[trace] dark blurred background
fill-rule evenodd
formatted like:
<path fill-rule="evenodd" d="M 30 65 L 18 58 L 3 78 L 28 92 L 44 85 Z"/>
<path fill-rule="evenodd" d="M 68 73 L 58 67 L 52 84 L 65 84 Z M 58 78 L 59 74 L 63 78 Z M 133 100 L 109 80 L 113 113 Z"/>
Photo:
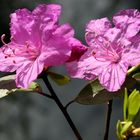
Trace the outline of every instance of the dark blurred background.
<path fill-rule="evenodd" d="M 0 140 L 76 140 L 74 135 L 62 114 L 54 102 L 39 95 L 35 94 L 20 94 L 16 93 L 18 94 L 11 95 L 4 98 L 0 99 Z M 51 1 L 43 0 L 0 0 L 0 35 L 6 34 L 6 41 L 9 41 L 10 36 L 9 29 L 9 15 L 17 9 L 25 7 L 31 9 L 35 8 L 38 4 L 43 3 L 57 3 L 61 4 L 63 8 L 62 12 L 61 21 L 63 23 L 68 22 L 72 24 L 76 31 L 76 37 L 84 41 L 84 32 L 85 26 L 88 21 L 92 19 L 101 18 L 105 16 L 111 18 L 113 14 L 122 9 L 135 8 L 140 9 L 140 0 L 76 0 L 49 0 Z M 73 120 L 80 132 L 84 140 L 102 140 L 103 138 L 105 120 L 106 108 L 106 104 L 98 105 L 92 105 L 86 106 L 74 103 L 70 106 L 68 110 Z M 52 82 L 53 85 L 59 97 L 62 101 L 64 105 L 65 104 L 76 96 L 80 90 L 87 83 L 81 80 L 73 79 L 68 85 L 61 87 L 58 86 Z M 122 119 L 122 99 L 116 99 L 113 104 L 113 111 L 111 121 L 109 140 L 117 140 L 115 130 L 116 124 L 118 119 Z M 62 73 L 66 73 L 63 67 L 58 68 L 53 68 L 53 70 Z M 136 138 L 139 140 L 140 138 Z"/>

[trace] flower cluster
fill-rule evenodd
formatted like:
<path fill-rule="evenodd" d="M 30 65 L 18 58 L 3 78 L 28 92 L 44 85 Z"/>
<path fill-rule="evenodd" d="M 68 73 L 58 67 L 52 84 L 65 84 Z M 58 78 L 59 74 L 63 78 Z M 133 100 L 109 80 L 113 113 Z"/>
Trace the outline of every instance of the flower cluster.
<path fill-rule="evenodd" d="M 117 91 L 121 86 L 125 80 L 126 75 L 129 67 L 132 66 L 138 65 L 140 62 L 140 12 L 136 10 L 125 10 L 120 12 L 113 17 L 113 21 L 114 25 L 113 27 L 112 24 L 107 18 L 104 18 L 96 20 L 92 20 L 87 24 L 86 29 L 85 38 L 88 45 L 90 46 L 87 51 L 79 60 L 80 61 L 75 61 L 67 64 L 67 68 L 72 77 L 77 78 L 85 79 L 89 80 L 93 80 L 98 77 L 98 78 L 100 82 L 107 90 L 112 91 Z"/>
<path fill-rule="evenodd" d="M 125 10 L 118 13 L 113 17 L 113 27 L 111 22 L 106 18 L 96 20 L 92 20 L 87 24 L 86 29 L 85 38 L 87 43 L 89 47 L 84 46 L 78 39 L 74 38 L 74 31 L 72 27 L 67 23 L 62 25 L 59 24 L 59 17 L 61 13 L 61 6 L 54 4 L 47 5 L 43 4 L 34 9 L 32 12 L 26 9 L 20 9 L 11 14 L 11 22 L 10 26 L 11 36 L 11 41 L 7 45 L 4 41 L 4 36 L 2 36 L 2 40 L 4 44 L 0 49 L 0 71 L 8 72 L 12 72 L 16 71 L 16 83 L 18 87 L 27 88 L 31 82 L 35 80 L 45 67 L 57 66 L 62 64 L 66 64 L 67 69 L 70 75 L 75 78 L 79 78 L 89 80 L 93 80 L 98 78 L 100 82 L 107 90 L 112 91 L 117 91 L 121 86 L 125 80 L 128 68 L 140 64 L 140 12 L 134 9 L 130 10 Z"/>

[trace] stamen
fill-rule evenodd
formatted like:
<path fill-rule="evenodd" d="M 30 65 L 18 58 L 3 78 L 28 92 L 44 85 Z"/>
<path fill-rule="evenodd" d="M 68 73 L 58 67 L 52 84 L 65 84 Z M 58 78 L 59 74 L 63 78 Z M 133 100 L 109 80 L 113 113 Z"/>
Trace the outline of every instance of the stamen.
<path fill-rule="evenodd" d="M 25 43 L 26 48 L 28 49 L 30 46 L 29 42 L 27 40 Z"/>
<path fill-rule="evenodd" d="M 6 45 L 8 44 L 4 41 L 5 35 L 4 33 L 1 37 L 1 40 L 4 45 Z"/>
<path fill-rule="evenodd" d="M 12 36 L 11 35 L 10 40 L 14 40 L 14 37 Z"/>

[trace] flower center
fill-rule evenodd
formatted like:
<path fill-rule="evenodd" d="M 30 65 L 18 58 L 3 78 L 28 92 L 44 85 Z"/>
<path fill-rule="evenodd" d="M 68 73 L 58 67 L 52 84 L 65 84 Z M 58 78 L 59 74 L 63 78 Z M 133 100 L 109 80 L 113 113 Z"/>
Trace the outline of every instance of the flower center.
<path fill-rule="evenodd" d="M 121 59 L 122 47 L 118 44 L 112 43 L 114 44 L 108 43 L 104 43 L 106 44 L 98 44 L 99 46 L 100 47 L 96 48 L 96 50 L 92 53 L 96 60 L 97 59 L 99 61 L 104 61 L 102 62 L 109 61 L 113 63 L 118 63 L 120 60 Z"/>
<path fill-rule="evenodd" d="M 17 63 L 18 59 L 19 58 L 23 58 L 23 60 L 27 59 L 33 61 L 40 55 L 40 51 L 38 47 L 37 49 L 36 45 L 35 47 L 33 43 L 29 41 L 25 42 L 25 45 L 17 44 L 14 42 L 7 44 L 3 41 L 4 43 L 4 47 L 1 48 L 1 50 L 3 53 L 3 55 L 5 59 L 9 59 L 15 64 Z"/>
<path fill-rule="evenodd" d="M 31 42 L 26 42 L 24 48 L 26 49 L 22 51 L 24 52 L 22 53 L 26 56 L 24 57 L 27 57 L 31 60 L 35 60 L 39 55 L 40 54 L 40 50 L 36 48 L 38 47 L 34 46 Z"/>

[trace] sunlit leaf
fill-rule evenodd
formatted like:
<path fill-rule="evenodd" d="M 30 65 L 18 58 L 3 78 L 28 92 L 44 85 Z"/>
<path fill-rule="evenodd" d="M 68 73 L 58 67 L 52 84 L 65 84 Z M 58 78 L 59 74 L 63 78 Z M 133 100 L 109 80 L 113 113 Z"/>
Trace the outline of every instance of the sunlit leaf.
<path fill-rule="evenodd" d="M 129 121 L 125 123 L 122 128 L 121 134 L 123 134 L 127 131 L 128 131 L 132 124 L 132 123 L 133 122 Z"/>
<path fill-rule="evenodd" d="M 70 82 L 70 78 L 68 76 L 59 74 L 57 73 L 51 72 L 47 72 L 50 77 L 56 84 L 60 85 L 64 85 Z"/>
<path fill-rule="evenodd" d="M 138 112 L 140 108 L 140 92 L 136 90 L 134 90 L 130 95 L 128 101 L 129 101 L 128 106 L 128 119 L 130 120 L 134 119 L 133 118 Z"/>
<path fill-rule="evenodd" d="M 118 120 L 116 128 L 117 130 L 117 135 L 120 140 L 122 137 L 121 130 L 122 132 L 122 124 L 120 120 Z"/>
<path fill-rule="evenodd" d="M 4 97 L 12 93 L 19 92 L 34 92 L 41 91 L 41 89 L 40 85 L 35 82 L 32 82 L 29 87 L 28 89 L 18 88 L 16 87 L 15 80 L 15 75 L 9 75 L 7 76 L 1 77 L 0 80 L 0 98 Z"/>
<path fill-rule="evenodd" d="M 132 132 L 133 135 L 136 136 L 140 136 L 140 126 L 139 128 L 135 128 Z"/>
<path fill-rule="evenodd" d="M 0 90 L 0 98 L 2 98 L 10 94 L 11 93 L 16 91 L 16 89 L 12 91 L 13 90 L 1 89 Z"/>

